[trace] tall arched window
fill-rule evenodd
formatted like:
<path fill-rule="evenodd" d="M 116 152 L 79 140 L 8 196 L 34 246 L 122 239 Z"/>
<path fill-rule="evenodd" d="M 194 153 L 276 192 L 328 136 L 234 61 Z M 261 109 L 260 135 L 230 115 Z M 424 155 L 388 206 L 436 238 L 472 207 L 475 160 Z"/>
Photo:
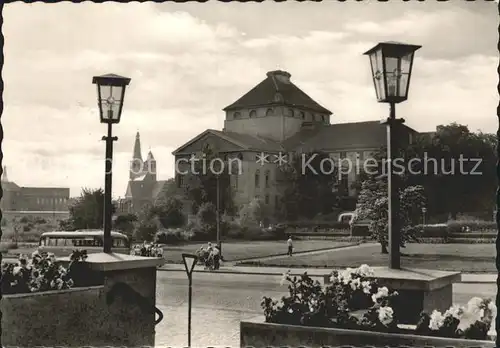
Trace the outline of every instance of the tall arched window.
<path fill-rule="evenodd" d="M 255 177 L 255 188 L 259 188 L 260 186 L 260 171 L 258 170 L 256 170 Z"/>
<path fill-rule="evenodd" d="M 289 115 L 292 117 L 294 117 L 294 110 L 290 108 L 288 110 Z"/>
<path fill-rule="evenodd" d="M 251 118 L 253 118 L 257 116 L 256 112 L 255 110 L 251 110 L 249 116 Z"/>
<path fill-rule="evenodd" d="M 324 123 L 326 120 L 325 115 L 321 115 L 321 119 Z"/>
<path fill-rule="evenodd" d="M 238 119 L 241 118 L 241 113 L 239 112 L 235 112 L 233 116 L 234 119 Z"/>
<path fill-rule="evenodd" d="M 304 120 L 305 120 L 306 117 L 304 112 L 302 111 L 301 110 L 300 115 L 301 119 Z"/>
<path fill-rule="evenodd" d="M 268 188 L 269 188 L 270 174 L 270 172 L 268 171 L 266 171 L 265 176 L 265 187 Z"/>
<path fill-rule="evenodd" d="M 266 115 L 267 116 L 273 116 L 274 114 L 274 113 L 273 109 L 269 108 L 268 110 L 267 108 Z"/>

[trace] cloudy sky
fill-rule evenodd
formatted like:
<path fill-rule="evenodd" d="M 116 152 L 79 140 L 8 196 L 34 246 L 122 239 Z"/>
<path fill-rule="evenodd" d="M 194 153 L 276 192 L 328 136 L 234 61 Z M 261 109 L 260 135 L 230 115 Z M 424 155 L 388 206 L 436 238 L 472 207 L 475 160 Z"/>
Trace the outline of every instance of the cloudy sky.
<path fill-rule="evenodd" d="M 496 132 L 498 41 L 498 14 L 495 2 L 451 2 L 378 3 L 370 1 L 346 3 L 331 1 L 319 3 L 225 3 L 158 4 L 152 3 L 106 4 L 83 3 L 31 4 L 17 3 L 4 5 L 5 64 L 3 68 L 5 110 L 2 117 L 5 132 L 4 147 L 4 164 L 8 166 L 9 179 L 23 186 L 70 186 L 72 195 L 78 195 L 81 187 L 102 187 L 104 180 L 104 143 L 100 140 L 106 129 L 98 120 L 95 86 L 91 84 L 92 76 L 111 72 L 133 78 L 126 95 L 122 122 L 113 129 L 119 140 L 115 145 L 114 196 L 124 196 L 128 177 L 128 167 L 136 131 L 140 130 L 144 156 L 150 147 L 158 162 L 159 178 L 166 179 L 173 175 L 173 150 L 207 128 L 222 129 L 224 112 L 220 111 L 265 78 L 265 72 L 278 68 L 289 71 L 294 82 L 313 98 L 333 112 L 332 123 L 382 119 L 388 115 L 387 105 L 376 103 L 368 60 L 362 53 L 379 41 L 396 40 L 424 46 L 417 52 L 408 102 L 398 105 L 398 116 L 405 118 L 410 126 L 421 131 L 433 130 L 438 125 L 455 121 L 486 132 Z"/>

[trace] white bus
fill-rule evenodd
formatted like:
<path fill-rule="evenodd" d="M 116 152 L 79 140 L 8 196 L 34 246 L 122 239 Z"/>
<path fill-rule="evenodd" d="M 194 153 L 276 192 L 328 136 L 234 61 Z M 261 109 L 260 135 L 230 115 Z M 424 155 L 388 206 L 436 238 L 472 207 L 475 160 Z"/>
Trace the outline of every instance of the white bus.
<path fill-rule="evenodd" d="M 78 230 L 76 231 L 59 231 L 42 233 L 39 244 L 39 252 L 45 252 L 54 253 L 55 256 L 67 257 L 76 249 L 86 250 L 89 253 L 97 253 L 103 251 L 103 242 L 104 232 L 101 230 Z M 130 242 L 127 236 L 118 232 L 111 232 L 112 244 L 111 251 L 115 253 L 130 254 Z"/>

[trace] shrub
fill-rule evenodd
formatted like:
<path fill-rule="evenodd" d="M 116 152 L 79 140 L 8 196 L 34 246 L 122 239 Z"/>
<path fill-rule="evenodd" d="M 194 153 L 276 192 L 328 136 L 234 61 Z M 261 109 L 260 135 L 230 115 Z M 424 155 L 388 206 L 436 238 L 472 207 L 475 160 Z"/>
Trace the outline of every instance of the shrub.
<path fill-rule="evenodd" d="M 317 231 L 321 229 L 349 229 L 350 227 L 349 223 L 344 222 L 332 221 L 320 221 L 305 220 L 301 221 L 292 221 L 284 223 L 287 227 L 302 229 L 307 229 Z"/>
<path fill-rule="evenodd" d="M 490 230 L 497 230 L 496 222 L 491 221 L 477 220 L 461 220 L 463 221 L 456 220 L 452 220 L 447 223 L 449 233 L 459 233 L 466 232 L 468 227 L 470 232 L 476 232 Z"/>
<path fill-rule="evenodd" d="M 351 235 L 353 236 L 362 237 L 369 236 L 371 235 L 370 230 L 370 228 L 368 224 L 353 224 L 351 228 Z"/>
<path fill-rule="evenodd" d="M 384 287 L 380 289 L 373 277 L 373 272 L 367 265 L 363 265 L 357 269 L 348 269 L 341 272 L 333 271 L 330 284 L 323 286 L 317 281 L 313 281 L 306 273 L 300 277 L 291 277 L 288 273 L 283 275 L 282 283 L 289 282 L 289 296 L 284 296 L 279 302 L 267 297 L 263 298 L 261 305 L 264 310 L 266 322 L 292 325 L 330 327 L 357 329 L 376 329 L 387 332 L 397 329 L 397 319 L 392 308 L 393 300 L 397 294 Z M 360 320 L 349 312 L 363 309 L 368 310 Z"/>
<path fill-rule="evenodd" d="M 414 227 L 417 231 L 421 231 L 421 236 L 424 238 L 446 238 L 448 235 L 448 226 L 445 224 L 430 224 L 428 225 L 418 225 Z"/>
<path fill-rule="evenodd" d="M 155 238 L 155 243 L 168 244 L 177 244 L 186 242 L 190 241 L 193 236 L 192 232 L 182 229 L 179 228 L 175 229 L 168 229 L 157 232 Z"/>

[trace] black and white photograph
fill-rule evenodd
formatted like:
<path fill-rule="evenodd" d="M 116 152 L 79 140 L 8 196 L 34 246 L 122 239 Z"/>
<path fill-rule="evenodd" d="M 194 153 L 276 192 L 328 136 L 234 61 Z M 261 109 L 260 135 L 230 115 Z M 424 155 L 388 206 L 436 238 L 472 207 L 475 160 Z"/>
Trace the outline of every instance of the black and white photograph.
<path fill-rule="evenodd" d="M 0 347 L 154 347 L 160 348 L 369 347 L 500 347 L 500 237 L 500 148 L 500 6 L 498 0 L 226 1 L 131 2 L 5 1 L 0 5 L 2 54 L 0 82 Z"/>

